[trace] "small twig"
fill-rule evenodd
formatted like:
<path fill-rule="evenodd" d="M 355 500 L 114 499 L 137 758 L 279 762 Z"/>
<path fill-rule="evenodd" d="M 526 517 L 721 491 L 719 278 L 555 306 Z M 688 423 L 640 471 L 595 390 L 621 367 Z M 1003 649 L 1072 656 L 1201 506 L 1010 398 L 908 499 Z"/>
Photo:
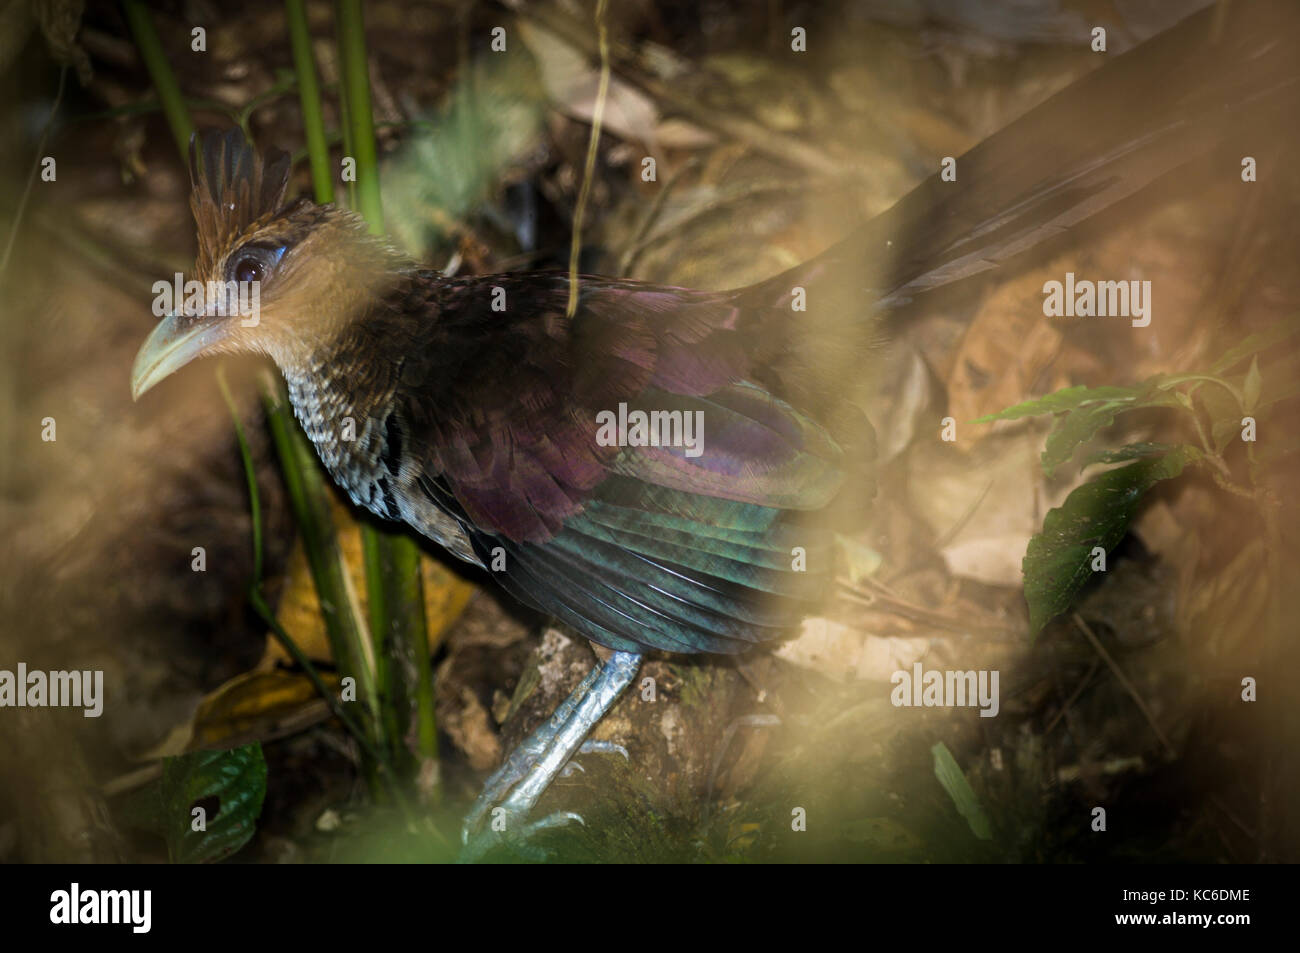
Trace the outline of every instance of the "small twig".
<path fill-rule="evenodd" d="M 1078 613 L 1074 611 L 1072 618 L 1076 625 L 1084 634 L 1097 653 L 1106 663 L 1116 678 L 1134 700 L 1171 758 L 1177 758 L 1177 751 L 1157 723 L 1152 713 L 1135 687 Z"/>
<path fill-rule="evenodd" d="M 973 517 L 991 490 L 995 481 L 990 480 L 984 489 L 955 523 L 938 538 L 931 548 L 936 552 L 942 551 L 965 527 Z"/>
<path fill-rule="evenodd" d="M 1059 721 L 1064 717 L 1089 683 L 1101 664 L 1100 659 L 1094 659 L 1090 667 L 1071 694 L 1043 731 L 1043 735 L 1050 734 Z"/>
<path fill-rule="evenodd" d="M 630 256 L 627 267 L 620 266 L 619 275 L 626 274 L 632 262 L 649 248 L 668 238 L 681 233 L 684 229 L 698 225 L 711 216 L 727 211 L 729 207 L 749 200 L 769 195 L 781 195 L 787 193 L 797 193 L 805 198 L 817 191 L 816 187 L 800 183 L 761 183 L 744 187 L 723 195 L 672 220 L 670 226 L 653 234 L 640 233 L 636 243 L 624 253 L 625 257 Z M 665 196 L 674 181 L 669 180 L 656 198 L 657 203 Z"/>
<path fill-rule="evenodd" d="M 656 194 L 646 214 L 631 237 L 620 259 L 617 269 L 618 276 L 627 275 L 639 254 L 644 250 L 646 237 L 657 220 L 668 196 L 685 173 L 698 167 L 701 163 L 700 156 L 692 156 L 688 161 L 674 170 Z"/>
<path fill-rule="evenodd" d="M 843 580 L 836 580 L 837 586 L 842 590 L 841 595 L 847 599 L 879 612 L 883 607 L 913 621 L 936 626 L 951 631 L 964 633 L 981 632 L 1006 636 L 1016 636 L 1018 632 L 1009 627 L 961 619 L 931 610 L 901 598 L 882 585 L 871 580 L 863 580 L 861 585 L 870 588 L 870 593 Z"/>
<path fill-rule="evenodd" d="M 1096 765 L 1084 765 L 1080 764 L 1064 766 L 1057 770 L 1057 781 L 1062 784 L 1069 783 L 1094 774 L 1107 775 L 1117 774 L 1130 770 L 1140 770 L 1145 766 L 1141 756 L 1133 756 L 1116 758 Z"/>
<path fill-rule="evenodd" d="M 605 15 L 607 0 L 598 0 L 595 16 L 598 34 L 600 65 L 599 83 L 593 111 L 591 131 L 585 163 L 583 179 L 574 213 L 570 251 L 569 272 L 569 296 L 566 312 L 567 318 L 572 318 L 576 313 L 578 302 L 578 275 L 581 244 L 581 231 L 592 184 L 609 84 L 610 72 L 608 33 Z"/>
<path fill-rule="evenodd" d="M 1210 797 L 1211 803 L 1216 807 L 1239 829 L 1249 838 L 1253 841 L 1258 841 L 1258 835 L 1238 817 L 1227 805 L 1219 795 L 1215 794 Z"/>
<path fill-rule="evenodd" d="M 723 137 L 741 141 L 756 151 L 795 167 L 822 175 L 839 176 L 850 174 L 853 170 L 806 141 L 769 128 L 754 119 L 712 108 L 670 88 L 667 84 L 630 65 L 636 56 L 620 47 L 610 66 L 622 79 L 673 112 L 704 128 L 713 130 Z M 590 38 L 577 20 L 553 6 L 515 4 L 503 1 L 502 5 L 519 15 L 527 17 L 581 53 L 591 56 L 594 52 Z"/>

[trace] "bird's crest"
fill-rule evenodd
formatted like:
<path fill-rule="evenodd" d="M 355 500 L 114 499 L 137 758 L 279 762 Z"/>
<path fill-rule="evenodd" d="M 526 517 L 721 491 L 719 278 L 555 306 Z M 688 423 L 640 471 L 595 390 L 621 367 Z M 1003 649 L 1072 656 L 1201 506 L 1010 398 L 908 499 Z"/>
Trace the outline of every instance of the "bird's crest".
<path fill-rule="evenodd" d="M 230 242 L 254 224 L 277 212 L 282 204 L 290 173 L 290 160 L 287 153 L 274 149 L 261 158 L 237 126 L 227 131 L 209 130 L 193 134 L 190 139 L 189 160 L 192 184 L 191 207 L 196 222 L 199 244 L 197 268 L 200 274 L 208 273 Z"/>

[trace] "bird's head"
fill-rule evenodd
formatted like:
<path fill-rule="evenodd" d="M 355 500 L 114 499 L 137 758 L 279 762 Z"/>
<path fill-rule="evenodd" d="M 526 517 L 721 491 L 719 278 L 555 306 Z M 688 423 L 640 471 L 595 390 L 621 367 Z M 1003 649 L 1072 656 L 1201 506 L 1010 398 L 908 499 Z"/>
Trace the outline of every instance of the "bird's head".
<path fill-rule="evenodd" d="M 301 200 L 284 205 L 290 169 L 289 156 L 276 150 L 260 158 L 238 129 L 192 138 L 190 147 L 191 205 L 198 232 L 199 255 L 183 300 L 177 300 L 139 350 L 132 372 L 132 393 L 136 399 L 166 377 L 197 358 L 220 353 L 258 353 L 270 356 L 285 372 L 307 365 L 313 353 L 331 341 L 403 267 L 404 261 L 387 243 L 369 234 L 363 218 L 342 208 Z"/>

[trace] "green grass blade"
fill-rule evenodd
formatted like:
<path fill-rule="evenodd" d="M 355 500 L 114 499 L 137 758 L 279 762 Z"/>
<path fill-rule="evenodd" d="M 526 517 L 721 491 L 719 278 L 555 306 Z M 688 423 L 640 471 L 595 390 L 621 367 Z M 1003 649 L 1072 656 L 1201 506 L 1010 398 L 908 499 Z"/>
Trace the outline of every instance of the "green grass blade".
<path fill-rule="evenodd" d="M 362 527 L 372 637 L 385 679 L 384 697 L 401 732 L 390 737 L 396 754 L 404 761 L 414 755 L 411 764 L 436 757 L 436 733 L 427 634 L 418 547 L 408 536 L 383 533 L 369 526 Z M 341 76 L 340 89 L 345 108 L 348 148 L 356 163 L 356 208 L 366 219 L 372 234 L 384 235 L 384 223 L 370 93 L 363 14 L 361 0 L 338 0 L 336 7 Z M 402 749 L 400 739 L 413 736 L 417 744 L 414 752 Z"/>

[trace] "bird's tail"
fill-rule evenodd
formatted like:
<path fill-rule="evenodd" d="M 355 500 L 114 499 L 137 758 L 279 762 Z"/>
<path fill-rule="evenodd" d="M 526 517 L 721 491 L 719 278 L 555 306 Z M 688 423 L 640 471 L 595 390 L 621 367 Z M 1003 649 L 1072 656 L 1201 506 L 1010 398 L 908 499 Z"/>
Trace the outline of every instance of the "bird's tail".
<path fill-rule="evenodd" d="M 1098 68 L 990 137 L 956 160 L 955 181 L 944 181 L 939 170 L 884 213 L 814 259 L 745 291 L 751 305 L 788 312 L 794 287 L 804 288 L 810 313 L 817 298 L 877 315 L 903 310 L 931 292 L 1051 250 L 1083 223 L 1126 213 L 1137 196 L 1159 182 L 1175 179 L 1180 190 L 1240 176 L 1242 156 L 1253 155 L 1293 126 L 1300 101 L 1300 5 L 1290 0 L 1256 0 L 1224 7 L 1213 5 Z"/>

